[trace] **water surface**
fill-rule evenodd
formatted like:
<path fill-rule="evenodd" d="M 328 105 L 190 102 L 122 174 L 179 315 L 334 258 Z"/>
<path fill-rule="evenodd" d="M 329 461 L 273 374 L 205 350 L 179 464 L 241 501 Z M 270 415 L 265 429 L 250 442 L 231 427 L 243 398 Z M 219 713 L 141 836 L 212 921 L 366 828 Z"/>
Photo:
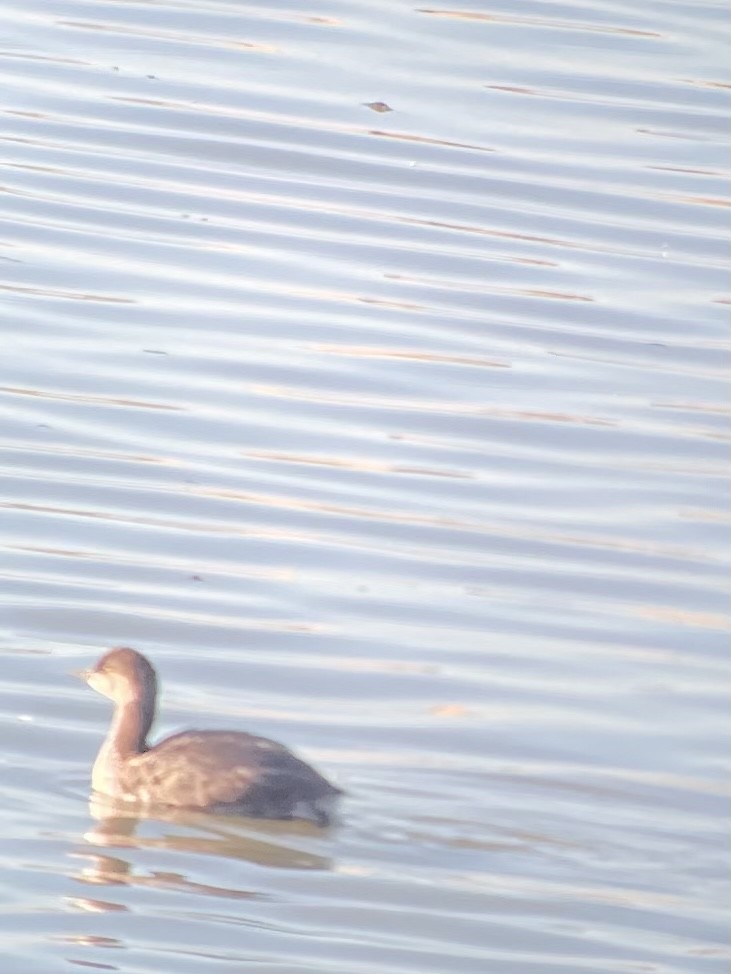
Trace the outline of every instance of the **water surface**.
<path fill-rule="evenodd" d="M 0 615 L 3 792 L 0 957 L 12 974 L 52 974 L 83 968 L 139 974 L 198 974 L 205 970 L 332 974 L 715 974 L 728 968 L 724 834 L 727 826 L 727 400 L 728 96 L 723 5 L 713 2 L 476 3 L 421 8 L 398 0 L 260 4 L 213 0 L 1 2 L 0 232 L 2 509 Z M 349 792 L 337 829 L 183 815 L 136 821 L 88 805 L 87 772 L 109 718 L 108 705 L 69 675 L 117 644 L 130 644 L 153 657 L 165 688 L 159 732 L 195 725 L 248 728 L 291 744 Z"/>

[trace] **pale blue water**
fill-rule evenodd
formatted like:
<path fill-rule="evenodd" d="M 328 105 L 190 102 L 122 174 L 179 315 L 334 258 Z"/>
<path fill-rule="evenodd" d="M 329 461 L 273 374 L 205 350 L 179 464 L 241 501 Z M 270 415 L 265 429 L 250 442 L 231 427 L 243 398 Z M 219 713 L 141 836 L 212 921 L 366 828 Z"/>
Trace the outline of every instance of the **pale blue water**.
<path fill-rule="evenodd" d="M 420 9 L 397 0 L 256 5 L 212 0 L 149 2 L 2 2 L 0 157 L 1 446 L 0 619 L 2 752 L 0 969 L 17 974 L 54 974 L 81 968 L 148 974 L 225 970 L 277 974 L 713 974 L 726 970 L 728 438 L 728 77 L 721 3 L 512 3 Z M 87 802 L 87 773 L 110 716 L 106 702 L 69 676 L 111 645 L 128 643 L 151 655 L 165 687 L 159 732 L 195 725 L 248 728 L 287 742 L 348 790 L 341 826 L 324 834 L 301 824 L 232 822 L 186 815 L 169 821 L 105 821 Z"/>

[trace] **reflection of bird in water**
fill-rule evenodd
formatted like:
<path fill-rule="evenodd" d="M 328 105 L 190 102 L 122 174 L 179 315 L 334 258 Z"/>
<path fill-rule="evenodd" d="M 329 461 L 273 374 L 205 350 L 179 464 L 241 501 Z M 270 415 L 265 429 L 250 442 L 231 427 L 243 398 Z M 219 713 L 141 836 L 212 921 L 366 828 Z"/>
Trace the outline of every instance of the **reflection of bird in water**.
<path fill-rule="evenodd" d="M 148 745 L 147 737 L 154 718 L 157 690 L 156 672 L 144 656 L 130 648 L 117 648 L 104 655 L 93 669 L 83 674 L 89 685 L 116 703 L 111 727 L 96 759 L 92 774 L 93 790 L 113 798 L 148 805 L 205 810 L 276 819 L 306 818 L 323 825 L 329 824 L 340 790 L 282 745 L 271 740 L 240 732 L 216 731 L 187 731 L 170 737 L 155 745 Z"/>
<path fill-rule="evenodd" d="M 321 834 L 308 822 L 254 822 L 232 817 L 224 820 L 204 813 L 179 809 L 155 809 L 155 820 L 181 828 L 180 833 L 172 830 L 150 836 L 136 834 L 142 821 L 128 803 L 116 803 L 92 797 L 89 808 L 96 825 L 83 836 L 95 852 L 82 854 L 90 862 L 77 877 L 82 882 L 97 885 L 138 885 L 171 888 L 235 899 L 247 899 L 258 895 L 251 891 L 214 886 L 190 881 L 182 873 L 156 870 L 140 874 L 124 856 L 124 849 L 163 850 L 245 861 L 276 868 L 312 870 L 329 870 L 333 864 L 330 858 L 309 850 L 307 846 Z M 149 817 L 143 820 L 149 828 Z"/>

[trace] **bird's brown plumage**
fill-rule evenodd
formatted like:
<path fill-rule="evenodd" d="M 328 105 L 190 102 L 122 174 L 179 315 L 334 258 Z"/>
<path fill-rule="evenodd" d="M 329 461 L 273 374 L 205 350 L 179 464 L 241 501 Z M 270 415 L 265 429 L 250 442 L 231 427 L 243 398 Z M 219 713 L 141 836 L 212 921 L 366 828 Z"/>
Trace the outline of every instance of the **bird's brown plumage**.
<path fill-rule="evenodd" d="M 235 731 L 188 731 L 176 734 L 152 746 L 148 745 L 147 738 L 154 714 L 157 685 L 154 669 L 145 657 L 131 649 L 123 648 L 108 652 L 87 675 L 87 680 L 95 689 L 114 700 L 116 707 L 112 726 L 94 765 L 93 782 L 95 789 L 119 798 L 150 804 L 231 812 L 273 818 L 306 817 L 324 824 L 329 820 L 328 808 L 342 792 L 284 746 L 266 738 Z"/>

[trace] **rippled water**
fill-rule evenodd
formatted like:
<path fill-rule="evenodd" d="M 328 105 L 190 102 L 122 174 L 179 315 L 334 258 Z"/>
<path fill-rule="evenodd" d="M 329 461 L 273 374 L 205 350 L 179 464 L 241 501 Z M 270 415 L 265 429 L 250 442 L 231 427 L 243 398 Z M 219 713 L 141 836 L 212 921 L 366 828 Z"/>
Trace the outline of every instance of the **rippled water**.
<path fill-rule="evenodd" d="M 0 954 L 8 974 L 48 974 L 81 968 L 152 974 L 229 970 L 290 974 L 513 974 L 725 971 L 727 588 L 727 93 L 724 5 L 713 2 L 465 2 L 432 9 L 393 0 L 252 4 L 223 0 L 1 2 L 0 215 L 2 514 L 2 850 Z M 88 769 L 110 716 L 105 702 L 69 676 L 112 644 L 132 644 L 155 659 L 165 690 L 160 731 L 199 724 L 252 729 L 290 743 L 349 792 L 337 829 L 187 815 L 143 821 L 105 819 L 87 800 Z"/>

